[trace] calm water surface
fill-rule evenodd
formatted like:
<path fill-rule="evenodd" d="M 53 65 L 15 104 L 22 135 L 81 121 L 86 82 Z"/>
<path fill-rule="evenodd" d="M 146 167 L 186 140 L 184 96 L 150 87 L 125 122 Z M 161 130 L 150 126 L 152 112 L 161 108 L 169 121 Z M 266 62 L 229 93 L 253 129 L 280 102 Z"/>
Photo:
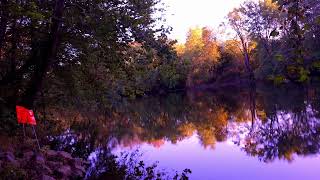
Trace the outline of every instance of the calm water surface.
<path fill-rule="evenodd" d="M 125 103 L 119 104 L 109 111 L 95 114 L 89 114 L 72 110 L 62 113 L 56 113 L 53 117 L 63 119 L 74 119 L 74 123 L 64 126 L 64 131 L 48 138 L 52 147 L 69 151 L 78 156 L 93 158 L 99 149 L 106 148 L 114 154 L 119 155 L 123 152 L 134 152 L 138 150 L 143 155 L 139 158 L 149 164 L 159 161 L 158 168 L 165 169 L 170 172 L 181 171 L 186 168 L 191 169 L 190 179 L 308 179 L 320 179 L 319 169 L 320 165 L 320 87 L 298 87 L 292 86 L 277 88 L 266 86 L 259 86 L 255 89 L 242 89 L 230 88 L 217 91 L 201 91 L 171 94 L 167 96 L 147 98 Z"/>

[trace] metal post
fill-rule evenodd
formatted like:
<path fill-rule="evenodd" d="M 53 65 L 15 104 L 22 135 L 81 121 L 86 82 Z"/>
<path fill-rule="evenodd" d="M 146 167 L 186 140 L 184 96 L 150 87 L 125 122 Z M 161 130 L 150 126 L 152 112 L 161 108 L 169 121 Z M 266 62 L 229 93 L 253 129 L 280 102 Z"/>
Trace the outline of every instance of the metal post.
<path fill-rule="evenodd" d="M 32 126 L 33 131 L 36 138 L 37 144 L 40 151 L 40 146 L 37 136 L 34 126 Z"/>
<path fill-rule="evenodd" d="M 25 124 L 22 124 L 23 128 L 23 132 L 24 138 L 26 137 L 25 126 Z"/>

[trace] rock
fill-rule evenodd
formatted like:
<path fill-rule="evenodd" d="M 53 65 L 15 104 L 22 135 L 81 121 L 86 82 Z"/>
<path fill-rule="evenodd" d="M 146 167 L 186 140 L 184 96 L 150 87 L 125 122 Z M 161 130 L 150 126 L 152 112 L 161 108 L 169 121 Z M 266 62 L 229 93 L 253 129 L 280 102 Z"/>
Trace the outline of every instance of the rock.
<path fill-rule="evenodd" d="M 49 166 L 44 165 L 43 164 L 42 169 L 45 174 L 53 174 L 53 170 L 52 172 L 51 168 L 47 167 Z"/>
<path fill-rule="evenodd" d="M 80 158 L 74 158 L 73 161 L 74 164 L 77 165 L 82 165 L 83 161 L 82 163 L 83 160 Z"/>
<path fill-rule="evenodd" d="M 29 160 L 34 156 L 34 152 L 32 151 L 28 151 L 23 153 L 23 157 L 25 160 Z"/>
<path fill-rule="evenodd" d="M 46 156 L 48 160 L 56 161 L 62 158 L 59 156 L 58 157 L 58 152 L 53 150 L 49 150 L 47 151 L 46 152 Z"/>
<path fill-rule="evenodd" d="M 72 174 L 71 167 L 66 165 L 59 167 L 56 172 L 58 173 L 56 174 L 60 177 L 68 177 Z"/>
<path fill-rule="evenodd" d="M 80 170 L 83 172 L 87 172 L 86 171 L 85 167 L 78 165 L 77 166 L 76 164 L 75 169 Z"/>
<path fill-rule="evenodd" d="M 52 169 L 56 169 L 64 164 L 62 162 L 48 161 L 47 160 L 47 165 Z"/>
<path fill-rule="evenodd" d="M 75 159 L 71 159 L 68 164 L 72 167 L 78 166 L 82 166 L 83 164 L 82 159 L 80 158 L 73 158 Z"/>
<path fill-rule="evenodd" d="M 5 158 L 15 159 L 15 157 L 13 153 L 8 151 L 9 152 L 5 152 L 4 155 Z"/>
<path fill-rule="evenodd" d="M 55 157 L 59 154 L 55 151 L 53 150 L 47 150 L 46 153 L 47 156 L 50 157 Z"/>
<path fill-rule="evenodd" d="M 45 159 L 41 154 L 37 154 L 35 157 L 35 162 L 39 164 L 45 164 Z"/>
<path fill-rule="evenodd" d="M 56 179 L 52 177 L 47 175 L 42 175 L 42 178 L 40 179 L 45 180 L 54 180 Z"/>
<path fill-rule="evenodd" d="M 72 159 L 72 156 L 68 153 L 63 151 L 59 151 L 58 154 L 58 155 L 64 159 L 68 160 Z"/>
<path fill-rule="evenodd" d="M 73 170 L 72 176 L 75 177 L 83 177 L 84 176 L 84 172 L 83 172 L 80 170 Z"/>
<path fill-rule="evenodd" d="M 72 158 L 71 154 L 63 151 L 59 151 L 49 150 L 40 152 L 36 152 L 29 148 L 29 149 L 18 150 L 17 152 L 13 151 L 3 152 L 0 151 L 0 169 L 7 166 L 12 168 L 21 170 L 26 173 L 26 177 L 30 177 L 32 179 L 52 180 L 59 179 L 72 179 L 83 178 L 86 173 L 87 162 L 80 158 Z M 19 155 L 16 154 L 19 153 Z"/>
<path fill-rule="evenodd" d="M 12 152 L 6 152 L 5 154 L 4 152 L 3 160 L 15 166 L 16 167 L 20 166 L 19 165 L 19 163 L 15 158 L 15 157 Z"/>
<path fill-rule="evenodd" d="M 82 160 L 82 163 L 87 166 L 89 166 L 91 164 L 90 161 L 84 160 Z"/>

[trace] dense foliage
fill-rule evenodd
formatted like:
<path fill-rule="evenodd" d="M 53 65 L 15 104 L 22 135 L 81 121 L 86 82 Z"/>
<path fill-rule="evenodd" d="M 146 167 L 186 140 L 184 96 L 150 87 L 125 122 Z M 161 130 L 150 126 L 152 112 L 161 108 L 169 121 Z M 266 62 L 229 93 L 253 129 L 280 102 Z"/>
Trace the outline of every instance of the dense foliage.
<path fill-rule="evenodd" d="M 258 2 L 252 1 L 246 1 L 240 7 L 235 9 L 228 14 L 226 21 L 221 25 L 226 29 L 233 29 L 235 38 L 226 39 L 226 33 L 220 34 L 210 30 L 210 37 L 216 37 L 208 41 L 205 37 L 208 33 L 208 28 L 199 28 L 191 29 L 187 37 L 186 43 L 177 46 L 177 50 L 181 58 L 185 61 L 192 61 L 191 75 L 200 74 L 201 82 L 210 82 L 219 80 L 234 79 L 243 75 L 247 77 L 263 80 L 271 80 L 278 84 L 286 82 L 294 82 L 303 83 L 308 82 L 315 77 L 319 75 L 320 45 L 319 29 L 320 25 L 320 3 L 316 0 L 285 0 L 277 1 L 266 0 Z M 211 59 L 206 61 L 207 67 L 202 67 L 198 70 L 204 59 Z M 194 77 L 192 81 L 198 81 L 198 77 Z M 205 73 L 206 69 L 210 69 L 210 73 Z"/>
<path fill-rule="evenodd" d="M 224 27 L 234 30 L 234 38 L 221 40 L 221 34 L 207 27 L 190 29 L 185 44 L 177 44 L 166 36 L 170 31 L 169 27 L 165 26 L 162 15 L 164 10 L 157 0 L 128 1 L 120 0 L 101 0 L 79 1 L 68 0 L 32 1 L 19 1 L 5 0 L 0 2 L 0 79 L 2 100 L 12 105 L 18 103 L 30 107 L 34 105 L 35 98 L 41 95 L 51 101 L 56 100 L 81 104 L 87 103 L 93 107 L 103 106 L 112 103 L 114 99 L 125 97 L 133 98 L 151 93 L 156 93 L 183 88 L 187 86 L 191 87 L 205 83 L 221 83 L 241 78 L 271 80 L 277 83 L 290 82 L 309 82 L 315 75 L 319 75 L 320 43 L 319 33 L 320 27 L 320 4 L 315 0 L 283 1 L 274 1 L 268 0 L 256 2 L 248 1 L 228 14 Z"/>
<path fill-rule="evenodd" d="M 162 24 L 162 17 L 158 17 L 163 11 L 158 1 L 152 0 L 131 1 L 117 0 L 101 0 L 79 1 L 68 0 L 30 1 L 19 1 L 5 0 L 0 2 L 0 70 L 1 74 L 0 81 L 3 99 L 13 104 L 17 102 L 26 106 L 33 106 L 36 95 L 40 94 L 55 99 L 71 99 L 75 101 L 88 100 L 97 102 L 106 101 L 109 97 L 126 96 L 132 97 L 161 89 L 168 90 L 183 86 L 183 77 L 178 74 L 182 69 L 178 67 L 176 54 L 172 46 L 175 42 L 166 38 L 170 28 Z"/>

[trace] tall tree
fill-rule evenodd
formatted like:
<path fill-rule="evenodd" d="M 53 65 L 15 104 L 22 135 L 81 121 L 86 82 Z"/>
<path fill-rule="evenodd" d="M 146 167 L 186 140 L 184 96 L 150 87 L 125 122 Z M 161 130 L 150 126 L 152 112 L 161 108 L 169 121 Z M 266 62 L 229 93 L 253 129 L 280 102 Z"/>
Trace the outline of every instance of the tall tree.
<path fill-rule="evenodd" d="M 126 56 L 134 44 L 140 44 L 142 49 L 146 51 L 148 64 L 156 64 L 160 58 L 163 62 L 157 64 L 170 62 L 175 59 L 175 53 L 172 47 L 172 43 L 165 37 L 170 29 L 163 26 L 156 26 L 156 22 L 162 22 L 155 18 L 157 12 L 162 10 L 155 6 L 160 2 L 153 0 L 131 1 L 113 0 L 67 1 L 59 0 L 39 1 L 35 0 L 29 1 L 21 1 L 7 0 L 1 2 L 0 14 L 1 18 L 0 26 L 1 54 L 1 73 L 0 80 L 1 88 L 14 87 L 19 94 L 12 93 L 8 96 L 18 97 L 19 103 L 32 107 L 36 96 L 43 88 L 43 84 L 48 85 L 48 80 L 56 79 L 61 84 L 66 84 L 65 88 L 76 87 L 71 84 L 79 80 L 92 79 L 87 82 L 80 82 L 87 84 L 94 82 L 97 72 L 109 72 L 116 76 L 123 75 L 127 78 L 130 77 L 129 68 L 129 59 L 136 56 Z M 108 73 L 101 73 L 104 79 L 108 79 Z M 95 72 L 91 78 L 85 71 Z M 90 62 L 94 66 L 88 70 Z M 116 77 L 120 83 L 122 77 Z M 79 74 L 86 76 L 80 79 Z M 151 67 L 144 64 L 144 68 Z M 70 82 L 63 82 L 69 78 Z M 71 78 L 61 77 L 63 75 Z"/>
<path fill-rule="evenodd" d="M 244 62 L 246 70 L 250 78 L 254 78 L 253 69 L 250 63 L 250 57 L 249 44 L 250 40 L 249 33 L 247 32 L 245 27 L 243 23 L 243 18 L 240 13 L 239 9 L 234 9 L 233 11 L 228 14 L 228 18 L 229 24 L 236 33 L 241 43 L 241 47 L 242 53 L 244 57 Z"/>

